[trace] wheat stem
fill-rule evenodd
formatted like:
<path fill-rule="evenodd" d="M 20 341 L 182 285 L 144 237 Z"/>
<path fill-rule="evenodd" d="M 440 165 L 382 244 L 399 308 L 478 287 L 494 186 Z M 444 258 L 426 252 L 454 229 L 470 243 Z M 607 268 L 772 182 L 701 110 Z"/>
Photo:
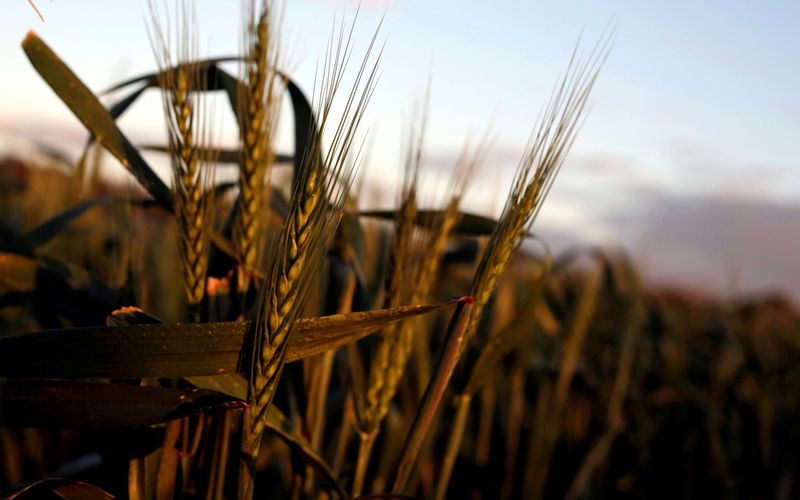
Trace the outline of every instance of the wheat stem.
<path fill-rule="evenodd" d="M 463 394 L 455 398 L 456 412 L 452 422 L 452 425 L 440 471 L 437 477 L 435 496 L 435 500 L 443 500 L 446 495 L 447 489 L 454 465 L 458 454 L 465 430 L 471 402 L 473 398 L 468 394 Z"/>
<path fill-rule="evenodd" d="M 353 483 L 352 492 L 352 497 L 359 497 L 362 493 L 368 466 L 369 466 L 371 454 L 377 434 L 376 432 L 367 433 L 361 432 L 359 436 L 359 446 Z"/>
<path fill-rule="evenodd" d="M 458 360 L 458 356 L 466 337 L 466 330 L 473 305 L 473 300 L 471 299 L 460 303 L 452 318 L 446 335 L 447 343 L 438 361 L 436 371 L 424 394 L 408 435 L 404 444 L 392 491 L 396 493 L 402 492 L 405 488 L 423 443 L 456 365 Z"/>

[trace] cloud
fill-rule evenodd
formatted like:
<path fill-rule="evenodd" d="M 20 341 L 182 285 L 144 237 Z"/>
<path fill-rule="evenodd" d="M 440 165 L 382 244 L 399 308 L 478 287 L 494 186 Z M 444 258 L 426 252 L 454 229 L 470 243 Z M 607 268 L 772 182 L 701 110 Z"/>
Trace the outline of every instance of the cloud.
<path fill-rule="evenodd" d="M 494 143 L 489 146 L 481 170 L 475 173 L 480 176 L 485 174 L 494 177 L 494 172 L 498 169 L 508 170 L 510 176 L 514 171 L 523 153 L 523 147 L 515 145 Z M 428 148 L 423 153 L 424 168 L 447 173 L 451 172 L 460 157 L 461 150 L 437 148 Z M 474 151 L 482 139 L 481 137 L 475 137 L 466 143 L 470 151 Z"/>
<path fill-rule="evenodd" d="M 720 293 L 783 290 L 800 299 L 800 230 L 800 206 L 760 200 L 718 196 L 682 196 L 663 194 L 659 197 L 651 197 L 637 209 L 639 216 L 621 219 L 619 238 L 645 264 L 647 277 L 653 281 L 680 283 Z"/>
<path fill-rule="evenodd" d="M 654 169 L 637 157 L 611 151 L 580 152 L 568 159 L 534 227 L 557 254 L 573 246 L 623 247 L 641 264 L 645 278 L 652 284 L 670 284 L 719 295 L 784 291 L 800 299 L 800 205 L 785 200 L 792 200 L 780 190 L 791 179 L 789 166 L 777 164 L 758 164 L 731 157 L 699 142 L 675 141 L 668 143 L 667 169 Z M 521 151 L 509 146 L 495 147 L 482 173 L 476 177 L 471 188 L 478 194 L 467 208 L 472 211 L 497 215 Z M 427 155 L 428 165 L 443 173 L 452 167 L 456 155 L 444 152 Z"/>
<path fill-rule="evenodd" d="M 763 292 L 769 290 L 784 290 L 800 300 L 800 205 L 789 196 L 781 196 L 781 185 L 789 181 L 788 168 L 781 165 L 754 165 L 728 159 L 699 144 L 688 142 L 673 146 L 672 165 L 666 181 L 632 157 L 610 154 L 594 154 L 572 158 L 547 201 L 537 226 L 545 237 L 554 236 L 553 247 L 560 249 L 576 244 L 622 246 L 642 264 L 646 277 L 650 282 L 676 284 L 719 294 Z"/>
<path fill-rule="evenodd" d="M 786 102 L 782 109 L 784 112 L 796 122 L 800 123 L 800 101 L 796 100 L 793 100 Z"/>
<path fill-rule="evenodd" d="M 629 179 L 633 177 L 637 177 L 641 175 L 641 163 L 634 157 L 626 154 L 610 152 L 592 152 L 590 153 L 572 154 L 567 161 L 567 168 L 569 174 L 589 175 L 607 177 L 613 177 L 619 179 Z"/>
<path fill-rule="evenodd" d="M 672 175 L 678 184 L 686 186 L 687 191 L 703 191 L 747 198 L 770 198 L 785 191 L 788 182 L 793 181 L 796 169 L 793 165 L 743 160 L 697 142 L 682 140 L 670 142 L 668 150 L 672 152 L 669 158 Z"/>

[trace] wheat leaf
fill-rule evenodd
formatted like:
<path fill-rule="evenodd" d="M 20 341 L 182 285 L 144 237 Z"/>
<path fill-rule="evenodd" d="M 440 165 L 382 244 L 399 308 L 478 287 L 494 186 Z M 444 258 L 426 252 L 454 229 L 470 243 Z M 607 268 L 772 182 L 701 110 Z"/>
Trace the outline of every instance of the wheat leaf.
<path fill-rule="evenodd" d="M 132 325 L 153 324 L 162 324 L 164 322 L 150 315 L 138 307 L 128 306 L 113 311 L 107 318 L 106 325 L 112 327 L 119 327 Z"/>
<path fill-rule="evenodd" d="M 101 94 L 108 94 L 130 86 L 137 83 L 146 83 L 146 87 L 158 87 L 160 78 L 171 69 L 174 73 L 175 68 L 171 68 L 164 71 L 145 74 L 134 77 L 120 82 L 101 92 Z M 241 58 L 238 56 L 221 56 L 223 57 L 212 58 L 195 61 L 190 69 L 193 72 L 197 72 L 201 75 L 208 71 L 208 68 L 215 67 L 218 63 L 239 61 Z M 209 89 L 214 86 L 204 86 Z M 216 87 L 213 89 L 217 90 L 220 88 Z"/>
<path fill-rule="evenodd" d="M 149 85 L 144 85 L 132 92 L 113 104 L 108 108 L 109 114 L 115 119 L 122 115 L 129 107 L 135 103 L 144 92 L 146 90 L 151 87 Z M 90 142 L 95 138 L 92 135 Z"/>
<path fill-rule="evenodd" d="M 10 378 L 117 378 L 121 379 L 151 377 L 174 378 L 232 373 L 237 372 L 241 348 L 249 323 L 243 322 L 201 324 L 141 324 L 118 327 L 96 327 L 49 330 L 7 337 L 0 339 L 0 376 Z M 402 307 L 297 320 L 292 338 L 287 347 L 286 362 L 291 362 L 346 345 L 379 330 L 388 324 L 411 317 L 432 312 L 459 303 L 460 298 L 433 304 Z"/>
<path fill-rule="evenodd" d="M 97 137 L 99 142 L 127 168 L 147 191 L 161 204 L 171 210 L 173 205 L 173 195 L 171 191 L 154 172 L 116 125 L 114 119 L 88 88 L 52 50 L 33 32 L 29 32 L 22 44 L 23 48 L 31 63 L 40 75 L 91 133 Z"/>
<path fill-rule="evenodd" d="M 32 258 L 14 253 L 0 252 L 0 286 L 15 292 L 31 292 L 35 290 L 36 286 L 36 274 L 38 263 Z"/>
<path fill-rule="evenodd" d="M 294 115 L 294 164 L 293 189 L 296 189 L 298 181 L 301 177 L 302 170 L 304 165 L 312 165 L 316 163 L 304 157 L 312 153 L 307 150 L 317 141 L 316 136 L 320 133 L 310 103 L 302 91 L 297 84 L 285 75 L 281 74 L 286 83 L 286 87 L 291 101 Z M 321 156 L 318 164 L 322 163 Z"/>
<path fill-rule="evenodd" d="M 99 487 L 83 482 L 59 478 L 50 478 L 23 485 L 10 490 L 0 492 L 3 499 L 8 500 L 20 500 L 34 498 L 61 498 L 65 500 L 83 500 L 88 499 L 103 500 L 105 499 L 110 500 L 115 497 Z"/>
<path fill-rule="evenodd" d="M 118 294 L 97 280 L 87 271 L 73 264 L 43 257 L 37 259 L 14 253 L 0 252 L 0 290 L 14 294 L 37 305 L 37 317 L 47 320 L 44 324 L 53 324 L 52 319 L 59 317 L 63 317 L 78 325 L 104 325 L 105 317 L 117 307 Z"/>
<path fill-rule="evenodd" d="M 193 415 L 212 408 L 223 408 L 240 407 L 242 403 L 229 396 L 211 391 L 198 389 L 178 389 L 117 383 L 53 380 L 2 380 L 0 384 L 0 424 L 9 426 L 48 427 L 130 428 L 143 427 L 182 417 Z"/>
<path fill-rule="evenodd" d="M 249 382 L 241 375 L 237 373 L 226 373 L 228 374 L 216 375 L 198 376 L 184 377 L 184 379 L 196 387 L 226 394 L 241 400 L 246 400 L 248 387 Z"/>
<path fill-rule="evenodd" d="M 38 248 L 49 242 L 50 240 L 63 230 L 72 222 L 88 210 L 96 207 L 117 204 L 123 204 L 135 206 L 149 206 L 155 203 L 151 200 L 132 200 L 120 198 L 106 197 L 99 197 L 79 204 L 50 218 L 23 236 L 19 245 L 24 251 L 32 253 Z"/>

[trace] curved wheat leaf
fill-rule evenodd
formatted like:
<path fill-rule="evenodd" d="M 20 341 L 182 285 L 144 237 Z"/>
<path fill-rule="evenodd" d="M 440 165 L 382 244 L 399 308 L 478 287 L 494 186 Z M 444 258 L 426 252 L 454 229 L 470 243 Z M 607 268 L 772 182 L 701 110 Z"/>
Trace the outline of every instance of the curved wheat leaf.
<path fill-rule="evenodd" d="M 171 210 L 174 201 L 172 192 L 155 173 L 117 126 L 113 118 L 95 96 L 56 54 L 33 32 L 29 32 L 22 44 L 23 48 L 31 63 L 46 82 L 84 125 L 87 129 L 94 133 L 100 143 L 128 169 L 145 189 L 162 205 Z"/>

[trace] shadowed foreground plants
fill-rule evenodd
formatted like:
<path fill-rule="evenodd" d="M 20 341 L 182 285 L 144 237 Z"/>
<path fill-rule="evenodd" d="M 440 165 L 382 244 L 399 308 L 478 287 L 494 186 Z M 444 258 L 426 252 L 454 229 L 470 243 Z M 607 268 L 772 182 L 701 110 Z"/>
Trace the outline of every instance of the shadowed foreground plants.
<path fill-rule="evenodd" d="M 338 29 L 322 61 L 312 99 L 280 67 L 279 17 L 270 3 L 249 5 L 242 57 L 199 59 L 189 4 L 178 14 L 178 46 L 161 31 L 155 14 L 151 33 L 159 71 L 114 86 L 116 101 L 107 107 L 40 38 L 31 32 L 22 44 L 33 66 L 91 134 L 83 155 L 71 169 L 0 159 L 0 489 L 10 498 L 346 498 L 777 497 L 797 497 L 800 399 L 800 317 L 789 303 L 777 297 L 725 304 L 681 292 L 646 289 L 627 257 L 594 249 L 554 256 L 523 246 L 545 198 L 577 134 L 587 101 L 610 46 L 605 38 L 585 58 L 577 51 L 535 124 L 498 220 L 459 210 L 474 171 L 487 162 L 488 141 L 465 144 L 445 197 L 437 204 L 423 197 L 425 118 L 412 122 L 397 206 L 363 211 L 351 186 L 362 158 L 361 118 L 376 86 L 379 51 L 376 34 L 356 66 L 354 30 Z M 146 92 L 160 92 L 167 132 L 164 144 L 135 146 L 116 123 Z M 219 148 L 207 108 L 214 92 L 226 97 L 239 131 L 236 147 Z M 295 149 L 290 153 L 273 150 L 281 102 L 291 105 Z M 101 147 L 113 155 L 138 184 L 128 188 L 103 183 Z M 160 179 L 142 153 L 143 149 L 165 156 L 171 167 L 171 186 Z M 218 181 L 215 172 L 232 169 L 231 182 Z M 270 176 L 290 167 L 293 175 Z M 225 69 L 240 66 L 238 78 Z"/>

